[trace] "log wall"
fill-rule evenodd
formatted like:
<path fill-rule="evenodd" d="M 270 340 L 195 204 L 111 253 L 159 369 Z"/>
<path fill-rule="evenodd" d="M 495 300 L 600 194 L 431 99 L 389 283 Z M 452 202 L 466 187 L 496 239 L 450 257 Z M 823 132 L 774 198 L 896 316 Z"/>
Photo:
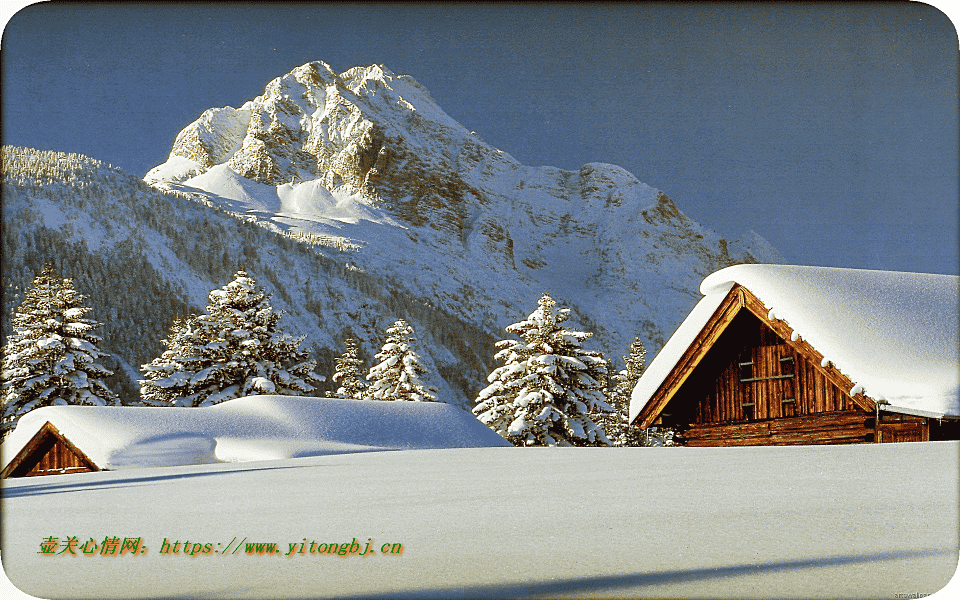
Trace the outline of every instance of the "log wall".
<path fill-rule="evenodd" d="M 878 442 L 907 442 L 926 441 L 931 440 L 929 420 L 918 416 L 882 413 L 878 429 Z"/>
<path fill-rule="evenodd" d="M 699 424 L 691 426 L 684 434 L 688 446 L 734 446 L 779 445 L 841 444 L 875 442 L 875 418 L 859 410 L 847 411 L 752 422 Z"/>

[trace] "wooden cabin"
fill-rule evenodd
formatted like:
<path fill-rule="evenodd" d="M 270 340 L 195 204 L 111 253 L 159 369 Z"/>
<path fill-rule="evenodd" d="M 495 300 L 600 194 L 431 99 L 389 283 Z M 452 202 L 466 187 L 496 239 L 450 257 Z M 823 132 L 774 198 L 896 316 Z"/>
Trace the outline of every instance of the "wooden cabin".
<path fill-rule="evenodd" d="M 910 340 L 899 342 L 895 329 L 909 311 L 910 299 L 894 302 L 895 319 L 884 315 L 884 302 L 872 296 L 862 300 L 864 306 L 833 305 L 883 288 L 882 283 L 860 285 L 880 272 L 744 264 L 708 276 L 701 290 L 708 295 L 681 326 L 638 383 L 631 401 L 631 422 L 640 427 L 674 427 L 689 446 L 835 444 L 960 439 L 960 417 L 957 410 L 956 330 L 957 326 L 956 277 L 928 276 L 915 286 L 907 283 L 910 294 L 922 294 L 931 284 L 940 300 L 919 302 L 917 320 L 908 319 Z M 923 344 L 930 344 L 926 357 L 894 356 L 889 364 L 900 364 L 905 373 L 870 373 L 870 369 L 895 370 L 896 366 L 873 365 L 872 357 L 881 353 L 924 352 Z M 897 377 L 917 391 L 916 397 L 884 395 Z M 948 333 L 934 332 L 927 339 L 918 339 L 913 325 L 924 322 Z M 811 340 L 823 339 L 823 350 L 799 333 L 810 330 Z M 923 362 L 932 356 L 945 358 L 929 364 L 925 381 Z M 750 283 L 756 283 L 761 292 L 751 292 Z M 947 309 L 945 315 L 934 312 L 937 306 Z M 844 289 L 844 281 L 853 283 L 853 289 Z M 891 277 L 901 285 L 903 277 Z"/>
<path fill-rule="evenodd" d="M 101 470 L 98 466 L 68 439 L 48 420 L 14 457 L 0 473 L 0 479 L 11 477 L 25 477 L 97 471 Z"/>

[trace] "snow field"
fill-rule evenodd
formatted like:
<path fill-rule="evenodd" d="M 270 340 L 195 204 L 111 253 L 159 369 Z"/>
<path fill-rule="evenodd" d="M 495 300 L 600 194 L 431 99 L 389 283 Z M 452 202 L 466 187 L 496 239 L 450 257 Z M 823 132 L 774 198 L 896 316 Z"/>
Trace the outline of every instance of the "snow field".
<path fill-rule="evenodd" d="M 419 450 L 337 455 L 230 465 L 205 465 L 57 476 L 4 482 L 4 569 L 15 584 L 34 596 L 82 598 L 525 597 L 531 596 L 777 598 L 893 598 L 897 594 L 933 593 L 946 585 L 956 569 L 958 554 L 958 442 L 849 446 L 753 448 L 502 448 Z M 284 554 L 291 542 L 346 542 L 403 543 L 403 554 L 344 558 L 321 555 L 250 555 L 160 556 L 162 539 L 226 544 L 234 538 L 277 543 Z M 150 550 L 141 557 L 43 556 L 37 553 L 42 539 L 51 536 L 141 536 Z"/>

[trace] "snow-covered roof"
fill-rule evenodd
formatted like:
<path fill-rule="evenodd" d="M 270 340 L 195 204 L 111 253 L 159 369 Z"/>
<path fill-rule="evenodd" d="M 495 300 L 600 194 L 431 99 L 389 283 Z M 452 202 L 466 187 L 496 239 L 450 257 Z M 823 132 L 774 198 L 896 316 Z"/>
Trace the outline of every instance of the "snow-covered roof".
<path fill-rule="evenodd" d="M 114 469 L 276 459 L 364 451 L 500 446 L 510 446 L 509 442 L 478 421 L 472 414 L 449 404 L 432 402 L 391 402 L 262 395 L 233 399 L 211 407 L 197 408 L 166 407 L 60 406 L 39 408 L 21 417 L 16 428 L 0 447 L 4 468 L 46 422 L 50 422 L 101 469 Z"/>
<path fill-rule="evenodd" d="M 751 264 L 728 267 L 709 275 L 699 287 L 704 296 L 644 372 L 632 393 L 630 415 L 632 421 L 657 390 L 735 284 L 742 285 L 761 300 L 770 311 L 769 317 L 784 321 L 840 371 L 873 400 L 889 402 L 888 410 L 933 416 L 960 416 L 960 361 L 958 357 L 958 321 L 960 280 L 957 276 L 804 266 Z"/>

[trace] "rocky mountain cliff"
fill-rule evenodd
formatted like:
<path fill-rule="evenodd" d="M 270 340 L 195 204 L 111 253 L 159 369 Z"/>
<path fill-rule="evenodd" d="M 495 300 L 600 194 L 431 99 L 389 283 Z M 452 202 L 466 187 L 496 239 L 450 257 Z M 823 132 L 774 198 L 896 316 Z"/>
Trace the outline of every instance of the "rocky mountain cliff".
<path fill-rule="evenodd" d="M 360 250 L 349 258 L 355 267 L 402 280 L 423 297 L 493 332 L 529 313 L 544 290 L 575 311 L 581 325 L 594 331 L 607 353 L 618 357 L 638 333 L 655 351 L 696 301 L 699 281 L 714 270 L 739 262 L 780 262 L 780 255 L 752 231 L 732 244 L 685 216 L 664 193 L 648 186 L 620 167 L 595 162 L 576 171 L 522 165 L 506 152 L 493 147 L 449 117 L 411 76 L 395 74 L 380 64 L 336 73 L 324 62 L 312 62 L 268 83 L 262 95 L 236 108 L 210 108 L 178 134 L 167 162 L 149 171 L 144 180 L 154 186 L 199 194 L 212 203 L 269 223 L 281 231 L 338 238 Z"/>

